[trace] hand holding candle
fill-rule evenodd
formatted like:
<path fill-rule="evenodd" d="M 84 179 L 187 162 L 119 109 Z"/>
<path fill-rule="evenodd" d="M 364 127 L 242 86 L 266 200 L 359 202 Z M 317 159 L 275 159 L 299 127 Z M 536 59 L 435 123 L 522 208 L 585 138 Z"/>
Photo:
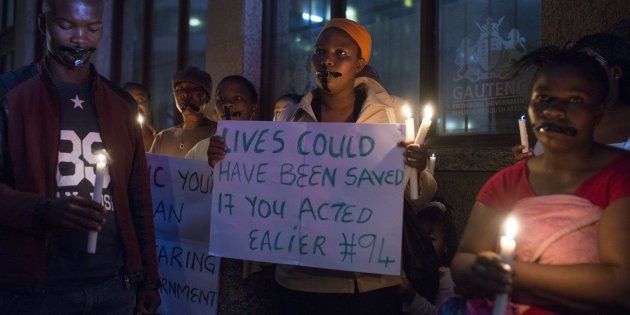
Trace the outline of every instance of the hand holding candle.
<path fill-rule="evenodd" d="M 500 237 L 500 255 L 502 260 L 511 267 L 512 265 L 514 254 L 516 244 L 514 238 L 516 235 L 518 230 L 518 226 L 516 220 L 511 217 L 506 219 L 504 226 L 504 235 Z M 493 312 L 491 313 L 494 315 L 504 315 L 507 305 L 508 295 L 507 293 L 500 293 L 495 296 Z"/>
<path fill-rule="evenodd" d="M 426 137 L 431 124 L 431 119 L 434 111 L 430 105 L 426 105 L 424 109 L 424 116 L 421 124 L 415 139 L 414 144 L 422 145 Z M 409 166 L 406 166 L 405 177 L 403 181 L 404 188 L 409 180 L 409 186 L 410 197 L 413 201 L 419 199 L 418 190 L 418 169 L 414 169 L 407 171 Z M 409 135 L 413 134 L 414 128 L 409 126 L 413 123 L 413 118 L 410 111 L 407 106 L 403 107 L 403 111 L 407 118 L 405 121 L 406 125 L 406 140 L 411 140 Z"/>
<path fill-rule="evenodd" d="M 96 167 L 94 189 L 92 200 L 99 204 L 102 204 L 102 200 L 103 184 L 105 176 L 106 164 L 107 160 L 105 154 L 98 154 Z M 88 234 L 87 253 L 94 254 L 96 250 L 98 235 L 98 231 L 89 231 Z"/>

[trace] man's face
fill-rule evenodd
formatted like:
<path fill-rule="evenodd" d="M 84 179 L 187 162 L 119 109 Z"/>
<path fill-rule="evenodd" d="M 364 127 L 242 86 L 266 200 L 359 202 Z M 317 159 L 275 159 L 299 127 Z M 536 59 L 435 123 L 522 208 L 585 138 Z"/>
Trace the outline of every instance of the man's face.
<path fill-rule="evenodd" d="M 127 91 L 134 99 L 138 105 L 138 109 L 140 113 L 141 114 L 146 117 L 149 116 L 150 112 L 150 100 L 149 95 L 145 92 L 139 89 L 133 88 L 132 88 L 127 90 Z"/>
<path fill-rule="evenodd" d="M 102 5 L 100 1 L 92 0 L 48 0 L 50 10 L 44 15 L 40 21 L 40 26 L 44 28 L 46 39 L 48 53 L 59 62 L 64 65 L 71 68 L 81 67 L 88 63 L 91 55 L 99 44 L 102 37 Z"/>
<path fill-rule="evenodd" d="M 205 105 L 209 101 L 209 97 L 206 93 L 201 87 L 196 84 L 189 82 L 184 81 L 175 85 L 174 91 L 174 95 L 176 103 L 177 108 L 183 115 L 190 114 L 201 114 L 201 111 Z"/>

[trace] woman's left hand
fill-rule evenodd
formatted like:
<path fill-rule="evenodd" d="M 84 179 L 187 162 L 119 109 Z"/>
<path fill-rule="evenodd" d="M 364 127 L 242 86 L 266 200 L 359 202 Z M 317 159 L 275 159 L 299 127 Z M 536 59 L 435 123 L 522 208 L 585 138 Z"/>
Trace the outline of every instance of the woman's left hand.
<path fill-rule="evenodd" d="M 427 166 L 429 156 L 427 146 L 423 145 L 414 144 L 413 141 L 404 141 L 399 143 L 399 146 L 406 149 L 403 155 L 405 158 L 405 164 L 420 171 L 424 170 Z"/>

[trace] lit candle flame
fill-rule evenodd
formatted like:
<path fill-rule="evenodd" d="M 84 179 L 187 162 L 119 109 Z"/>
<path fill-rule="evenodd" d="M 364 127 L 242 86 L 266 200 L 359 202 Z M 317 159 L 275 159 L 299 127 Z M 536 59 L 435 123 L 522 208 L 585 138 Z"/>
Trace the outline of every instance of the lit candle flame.
<path fill-rule="evenodd" d="M 524 121 L 526 116 L 524 115 L 522 115 L 520 119 L 520 120 Z"/>
<path fill-rule="evenodd" d="M 105 153 L 100 153 L 96 155 L 98 165 L 99 164 L 106 164 L 107 162 L 107 157 Z"/>
<path fill-rule="evenodd" d="M 504 226 L 505 236 L 506 236 L 511 239 L 515 239 L 514 238 L 518 232 L 518 224 L 515 218 L 511 217 L 510 217 L 508 218 L 507 218 L 504 224 Z"/>
<path fill-rule="evenodd" d="M 431 157 L 435 158 L 436 157 L 435 154 L 436 153 L 432 153 Z"/>
<path fill-rule="evenodd" d="M 139 124 L 143 124 L 144 120 L 144 118 L 142 114 L 138 114 L 137 120 Z"/>
<path fill-rule="evenodd" d="M 433 109 L 431 105 L 429 104 L 425 105 L 425 106 L 423 110 L 423 119 L 427 119 L 429 120 L 432 118 L 433 114 Z"/>
<path fill-rule="evenodd" d="M 403 113 L 407 119 L 412 118 L 412 112 L 409 106 L 408 105 L 404 105 L 402 108 Z"/>

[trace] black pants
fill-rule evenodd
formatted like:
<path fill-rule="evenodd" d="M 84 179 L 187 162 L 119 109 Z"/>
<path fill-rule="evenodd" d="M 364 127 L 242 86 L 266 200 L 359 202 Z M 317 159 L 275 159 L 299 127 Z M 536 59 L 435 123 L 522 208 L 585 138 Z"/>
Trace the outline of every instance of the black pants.
<path fill-rule="evenodd" d="M 398 293 L 397 286 L 361 293 L 348 294 L 340 293 L 316 293 L 297 291 L 292 290 L 281 287 L 280 300 L 280 314 L 292 315 L 294 314 L 315 315 L 320 314 L 324 315 L 351 314 L 401 314 L 402 310 L 402 300 Z"/>

